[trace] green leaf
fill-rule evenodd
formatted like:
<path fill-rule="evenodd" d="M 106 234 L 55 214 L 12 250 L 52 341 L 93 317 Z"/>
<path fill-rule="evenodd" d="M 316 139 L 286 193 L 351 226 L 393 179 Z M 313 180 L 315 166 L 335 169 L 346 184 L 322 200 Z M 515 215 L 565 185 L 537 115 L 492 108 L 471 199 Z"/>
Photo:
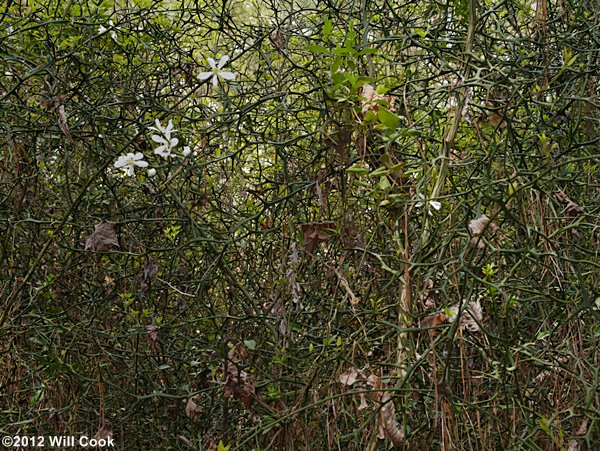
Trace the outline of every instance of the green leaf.
<path fill-rule="evenodd" d="M 378 50 L 373 48 L 366 48 L 357 53 L 358 56 L 361 56 L 369 54 L 377 54 L 378 52 Z"/>
<path fill-rule="evenodd" d="M 346 169 L 346 172 L 351 173 L 353 173 L 359 175 L 364 175 L 368 174 L 368 169 L 359 164 L 356 164 Z"/>
<path fill-rule="evenodd" d="M 385 166 L 381 166 L 383 167 L 380 167 L 369 174 L 369 177 L 379 177 L 387 175 L 389 172 L 389 171 Z"/>
<path fill-rule="evenodd" d="M 399 116 L 382 107 L 380 107 L 378 111 L 378 117 L 381 123 L 385 125 L 390 128 L 395 129 L 398 127 L 400 120 Z"/>
<path fill-rule="evenodd" d="M 159 371 L 160 370 L 170 369 L 172 367 L 168 364 L 163 364 L 158 367 Z"/>
<path fill-rule="evenodd" d="M 342 47 L 338 45 L 334 50 L 334 54 L 339 55 L 347 55 L 353 52 L 353 49 L 344 47 Z"/>
<path fill-rule="evenodd" d="M 256 346 L 256 341 L 254 340 L 244 340 L 244 344 L 247 348 L 251 350 L 255 350 Z"/>
<path fill-rule="evenodd" d="M 388 175 L 385 175 L 381 176 L 378 186 L 381 191 L 386 191 L 390 190 L 392 186 L 391 185 L 387 176 Z"/>
<path fill-rule="evenodd" d="M 338 71 L 340 67 L 342 62 L 342 58 L 338 55 L 334 60 L 331 66 L 331 72 L 332 74 L 337 72 Z"/>
<path fill-rule="evenodd" d="M 323 36 L 325 37 L 329 37 L 332 32 L 333 28 L 333 25 L 330 19 L 326 17 L 324 20 L 323 32 Z"/>
<path fill-rule="evenodd" d="M 312 44 L 307 46 L 306 45 L 305 49 L 310 51 L 314 53 L 329 54 L 329 50 L 325 47 L 320 45 Z"/>

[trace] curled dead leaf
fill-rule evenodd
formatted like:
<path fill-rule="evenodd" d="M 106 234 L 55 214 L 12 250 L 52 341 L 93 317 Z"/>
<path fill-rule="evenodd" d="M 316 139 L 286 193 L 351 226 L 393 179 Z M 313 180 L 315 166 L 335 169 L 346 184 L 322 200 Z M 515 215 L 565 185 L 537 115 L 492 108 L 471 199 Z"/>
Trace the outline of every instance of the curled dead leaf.
<path fill-rule="evenodd" d="M 348 370 L 343 373 L 339 375 L 338 379 L 340 383 L 344 385 L 351 386 L 355 383 L 358 377 L 358 372 L 355 367 L 350 367 Z"/>
<path fill-rule="evenodd" d="M 487 215 L 483 214 L 479 218 L 471 220 L 468 225 L 469 230 L 472 236 L 470 243 L 473 246 L 477 246 L 478 249 L 482 249 L 485 247 L 485 243 L 479 238 L 483 233 L 484 231 L 488 230 L 492 233 L 495 233 L 499 228 L 497 224 L 490 221 L 490 219 Z"/>
<path fill-rule="evenodd" d="M 156 324 L 151 324 L 146 326 L 147 334 L 148 332 L 148 337 L 151 341 L 155 342 L 158 338 L 158 334 L 159 328 Z"/>
<path fill-rule="evenodd" d="M 85 245 L 85 250 L 93 250 L 99 252 L 106 252 L 112 249 L 118 249 L 120 247 L 117 235 L 117 223 L 108 221 L 97 224 L 96 223 L 94 232 L 86 238 Z"/>
<path fill-rule="evenodd" d="M 197 394 L 189 398 L 186 404 L 185 411 L 186 416 L 192 420 L 197 420 L 202 412 L 202 408 L 198 401 L 202 400 L 201 399 L 200 395 Z"/>
<path fill-rule="evenodd" d="M 308 223 L 300 224 L 304 239 L 304 248 L 307 253 L 312 254 L 318 244 L 322 241 L 327 242 L 333 236 L 336 223 L 332 221 L 324 221 L 322 222 Z"/>
<path fill-rule="evenodd" d="M 365 84 L 360 87 L 359 91 L 359 95 L 364 98 L 361 102 L 361 112 L 363 115 L 370 111 L 376 112 L 382 104 L 387 106 L 390 111 L 394 111 L 395 109 L 393 105 L 395 100 L 393 97 L 377 93 L 375 88 L 369 84 Z"/>
<path fill-rule="evenodd" d="M 395 447 L 401 447 L 404 441 L 405 435 L 403 430 L 399 427 L 396 419 L 394 403 L 391 401 L 390 392 L 384 389 L 385 388 L 382 382 L 378 376 L 371 374 L 368 379 L 369 385 L 373 387 L 372 396 L 373 400 L 381 404 L 380 414 L 379 416 L 380 420 L 379 425 L 381 431 L 385 437 L 389 438 Z"/>
<path fill-rule="evenodd" d="M 419 323 L 419 327 L 426 329 L 432 328 L 443 325 L 447 318 L 444 312 L 437 312 L 422 319 Z M 430 329 L 429 332 L 430 335 L 433 336 L 438 332 L 434 329 Z"/>
<path fill-rule="evenodd" d="M 141 280 L 141 289 L 142 293 L 146 292 L 150 286 L 151 282 L 155 277 L 158 271 L 158 267 L 154 263 L 153 259 L 149 256 L 145 261 L 143 267 L 142 273 L 140 278 Z"/>
<path fill-rule="evenodd" d="M 480 332 L 483 319 L 483 313 L 481 304 L 479 298 L 475 301 L 471 301 L 468 306 L 463 306 L 462 313 L 460 317 L 460 327 L 472 332 Z M 447 318 L 452 323 L 457 317 L 460 310 L 458 303 L 448 309 L 450 313 Z"/>

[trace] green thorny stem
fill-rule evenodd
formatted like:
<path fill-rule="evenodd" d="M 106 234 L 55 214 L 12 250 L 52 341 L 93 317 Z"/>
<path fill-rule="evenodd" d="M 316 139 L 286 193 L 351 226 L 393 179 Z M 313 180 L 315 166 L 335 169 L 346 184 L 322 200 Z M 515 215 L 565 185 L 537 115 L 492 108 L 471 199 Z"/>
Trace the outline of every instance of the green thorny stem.
<path fill-rule="evenodd" d="M 467 81 L 470 75 L 470 64 L 477 23 L 477 4 L 476 0 L 469 0 L 469 17 L 466 41 L 463 53 L 465 57 L 464 65 L 461 77 L 458 83 L 462 84 L 462 95 L 458 97 L 458 101 L 456 107 L 449 115 L 451 122 L 450 127 L 447 129 L 441 144 L 440 153 L 437 159 L 439 160 L 439 169 L 434 188 L 431 194 L 430 198 L 435 199 L 439 197 L 443 190 L 448 171 L 450 150 L 453 148 L 454 142 L 462 116 L 462 111 L 466 103 L 468 95 L 468 90 Z M 430 235 L 430 220 L 429 215 L 426 215 L 425 223 L 423 232 L 421 236 L 421 246 L 428 242 Z"/>

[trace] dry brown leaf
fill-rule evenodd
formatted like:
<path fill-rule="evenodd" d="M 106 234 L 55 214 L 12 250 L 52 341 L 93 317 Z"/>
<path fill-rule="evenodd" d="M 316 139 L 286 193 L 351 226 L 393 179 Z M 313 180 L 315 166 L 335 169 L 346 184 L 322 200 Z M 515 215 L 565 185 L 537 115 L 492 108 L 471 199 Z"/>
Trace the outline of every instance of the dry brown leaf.
<path fill-rule="evenodd" d="M 323 241 L 327 242 L 333 235 L 333 231 L 336 227 L 336 223 L 332 221 L 324 221 L 322 222 L 300 224 L 300 225 L 304 238 L 304 248 L 307 253 L 312 254 L 319 242 Z"/>
<path fill-rule="evenodd" d="M 185 411 L 186 416 L 192 420 L 197 420 L 202 412 L 202 406 L 196 401 L 200 401 L 201 399 L 200 395 L 194 395 L 188 399 L 186 404 Z"/>
<path fill-rule="evenodd" d="M 370 111 L 376 112 L 382 104 L 386 104 L 388 110 L 393 111 L 395 110 L 394 105 L 395 98 L 382 94 L 378 94 L 373 86 L 369 84 L 365 84 L 359 88 L 359 95 L 364 98 L 361 102 L 361 112 L 363 115 Z"/>
<path fill-rule="evenodd" d="M 57 110 L 58 116 L 58 123 L 59 127 L 65 136 L 69 141 L 73 141 L 69 128 L 68 123 L 67 117 L 64 104 L 60 104 Z"/>
<path fill-rule="evenodd" d="M 482 249 L 485 248 L 485 243 L 479 238 L 483 233 L 484 231 L 488 230 L 492 233 L 494 233 L 498 230 L 498 226 L 495 222 L 490 222 L 490 218 L 484 214 L 478 218 L 470 221 L 468 225 L 469 231 L 471 232 L 472 238 L 470 242 L 471 246 L 477 246 L 478 249 Z"/>
<path fill-rule="evenodd" d="M 419 323 L 419 328 L 431 328 L 436 327 L 442 325 L 446 321 L 447 317 L 444 312 L 437 312 L 422 319 Z M 429 332 L 430 335 L 433 336 L 439 332 L 434 329 L 430 329 Z"/>
<path fill-rule="evenodd" d="M 140 278 L 141 280 L 141 289 L 142 293 L 146 292 L 150 286 L 152 281 L 155 277 L 158 271 L 158 267 L 154 263 L 152 257 L 148 257 L 145 261 L 143 267 L 142 274 Z"/>
<path fill-rule="evenodd" d="M 350 367 L 347 371 L 339 375 L 338 379 L 340 383 L 344 385 L 351 386 L 355 383 L 358 377 L 358 372 L 355 367 Z"/>
<path fill-rule="evenodd" d="M 158 334 L 159 328 L 156 324 L 151 324 L 146 326 L 147 334 L 148 332 L 148 337 L 151 341 L 155 342 L 158 338 Z"/>
<path fill-rule="evenodd" d="M 472 332 L 477 332 L 481 331 L 481 326 L 483 319 L 483 314 L 481 304 L 479 298 L 475 301 L 471 301 L 467 307 L 463 306 L 463 308 L 459 323 L 460 327 Z M 457 318 L 459 311 L 459 303 L 447 309 L 452 313 L 447 318 L 451 323 Z"/>
<path fill-rule="evenodd" d="M 582 214 L 584 211 L 583 207 L 582 207 L 575 203 L 571 201 L 570 201 L 564 209 L 562 213 L 560 214 L 572 217 L 576 217 Z"/>
<path fill-rule="evenodd" d="M 359 392 L 360 403 L 358 407 L 358 411 L 361 411 L 369 407 L 367 403 L 365 394 L 361 392 L 360 394 Z"/>
<path fill-rule="evenodd" d="M 395 406 L 391 399 L 389 391 L 383 391 L 384 387 L 379 377 L 373 374 L 367 379 L 373 388 L 372 396 L 375 401 L 381 403 L 380 416 L 380 434 L 382 429 L 386 437 L 390 439 L 395 447 L 401 447 L 405 439 L 404 431 L 400 428 L 398 426 L 395 413 Z"/>
<path fill-rule="evenodd" d="M 95 225 L 95 229 L 93 233 L 86 238 L 85 246 L 85 250 L 93 250 L 99 252 L 106 252 L 112 249 L 119 248 L 119 242 L 117 236 L 117 224 L 114 222 L 106 221 Z"/>

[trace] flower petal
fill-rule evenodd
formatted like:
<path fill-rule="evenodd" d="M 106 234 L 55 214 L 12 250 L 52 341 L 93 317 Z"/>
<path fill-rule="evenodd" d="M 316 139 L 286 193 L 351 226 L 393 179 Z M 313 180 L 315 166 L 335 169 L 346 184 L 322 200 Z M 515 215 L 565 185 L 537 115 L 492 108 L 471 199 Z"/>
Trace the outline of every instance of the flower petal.
<path fill-rule="evenodd" d="M 159 135 L 151 135 L 151 139 L 156 142 L 160 144 L 165 144 L 167 143 L 167 139 L 166 141 L 165 138 Z"/>
<path fill-rule="evenodd" d="M 217 87 L 218 85 L 218 78 L 216 74 L 213 76 L 212 83 L 214 87 Z"/>
<path fill-rule="evenodd" d="M 163 157 L 165 157 L 169 156 L 170 152 L 167 150 L 167 146 L 165 145 L 157 147 L 154 151 L 154 153 L 159 155 Z"/>
<path fill-rule="evenodd" d="M 147 162 L 142 160 L 137 160 L 139 161 L 135 161 L 134 164 L 140 167 L 147 167 L 148 165 L 148 163 Z"/>
<path fill-rule="evenodd" d="M 230 59 L 228 55 L 225 55 L 220 58 L 217 68 L 220 69 L 224 67 L 225 65 L 229 60 Z"/>
<path fill-rule="evenodd" d="M 177 145 L 179 142 L 178 138 L 174 138 L 170 140 L 170 144 L 169 142 L 171 148 L 177 146 Z"/>
<path fill-rule="evenodd" d="M 165 135 L 166 134 L 170 134 L 172 132 L 177 130 L 174 130 L 174 126 L 172 120 L 169 120 L 169 122 L 167 126 L 164 130 Z"/>
<path fill-rule="evenodd" d="M 143 153 L 139 152 L 138 152 L 134 154 L 133 155 L 133 159 L 136 160 L 140 160 L 144 158 L 144 157 Z"/>
<path fill-rule="evenodd" d="M 199 80 L 206 80 L 211 77 L 211 76 L 215 74 L 211 71 L 212 72 L 202 72 L 197 76 L 201 79 Z"/>
<path fill-rule="evenodd" d="M 218 75 L 226 80 L 230 80 L 230 81 L 235 79 L 235 74 L 231 72 L 222 71 L 218 73 Z"/>
<path fill-rule="evenodd" d="M 210 58 L 207 58 L 209 64 L 212 69 L 218 68 L 217 67 L 215 60 L 213 58 L 209 57 Z"/>
<path fill-rule="evenodd" d="M 124 157 L 120 157 L 116 160 L 118 161 L 115 161 L 114 166 L 115 167 L 119 168 L 125 166 L 127 163 L 126 159 Z"/>
<path fill-rule="evenodd" d="M 441 209 L 442 205 L 440 202 L 436 201 L 430 201 L 430 204 L 434 209 L 439 210 Z"/>

